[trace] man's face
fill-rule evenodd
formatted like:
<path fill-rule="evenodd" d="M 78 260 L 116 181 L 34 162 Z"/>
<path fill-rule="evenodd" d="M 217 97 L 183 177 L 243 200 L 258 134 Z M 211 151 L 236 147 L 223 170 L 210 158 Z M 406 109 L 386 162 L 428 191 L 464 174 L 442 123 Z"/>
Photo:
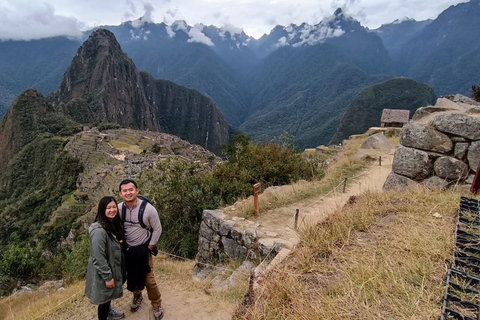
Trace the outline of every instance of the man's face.
<path fill-rule="evenodd" d="M 119 194 L 122 199 L 127 203 L 131 203 L 131 202 L 135 201 L 136 198 L 139 192 L 139 189 L 135 187 L 136 186 L 132 183 L 127 183 L 129 184 L 123 184 L 121 187 Z"/>

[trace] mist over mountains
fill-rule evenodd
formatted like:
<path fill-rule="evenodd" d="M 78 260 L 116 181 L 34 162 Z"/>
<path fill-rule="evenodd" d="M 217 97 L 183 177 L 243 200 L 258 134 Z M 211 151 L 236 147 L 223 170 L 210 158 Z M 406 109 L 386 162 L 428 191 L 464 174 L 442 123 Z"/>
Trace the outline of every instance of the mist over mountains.
<path fill-rule="evenodd" d="M 360 23 L 338 10 L 329 18 L 314 25 L 304 23 L 300 25 L 278 26 L 258 40 L 250 37 L 241 31 L 202 25 L 189 26 L 181 20 L 170 25 L 146 23 L 139 20 L 105 28 L 113 32 L 120 45 L 140 70 L 148 72 L 156 79 L 166 79 L 196 90 L 214 101 L 228 122 L 256 140 L 269 140 L 285 131 L 295 136 L 297 147 L 309 147 L 328 143 L 336 132 L 348 106 L 363 89 L 395 77 L 408 77 L 428 85 L 439 95 L 462 93 L 469 96 L 472 85 L 480 82 L 480 76 L 475 68 L 480 60 L 478 33 L 480 29 L 480 1 L 474 0 L 448 8 L 436 20 L 419 22 L 411 20 L 384 25 L 375 31 L 364 28 Z M 13 98 L 28 87 L 35 87 L 46 95 L 58 87 L 62 77 L 83 39 L 75 40 L 62 37 L 30 41 L 14 41 L 0 42 L 0 115 L 8 109 Z"/>

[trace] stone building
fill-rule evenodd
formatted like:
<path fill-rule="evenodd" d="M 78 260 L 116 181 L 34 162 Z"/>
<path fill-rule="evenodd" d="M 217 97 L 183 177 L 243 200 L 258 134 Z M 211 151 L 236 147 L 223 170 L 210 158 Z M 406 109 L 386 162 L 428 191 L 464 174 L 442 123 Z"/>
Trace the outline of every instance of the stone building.
<path fill-rule="evenodd" d="M 383 109 L 381 120 L 381 127 L 397 127 L 401 128 L 403 127 L 408 123 L 410 111 L 409 110 L 387 109 Z"/>

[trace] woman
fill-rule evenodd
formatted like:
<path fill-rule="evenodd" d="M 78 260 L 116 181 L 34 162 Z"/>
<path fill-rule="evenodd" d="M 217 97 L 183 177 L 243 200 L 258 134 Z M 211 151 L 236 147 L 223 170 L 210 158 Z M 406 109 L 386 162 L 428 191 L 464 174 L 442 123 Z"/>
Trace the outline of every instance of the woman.
<path fill-rule="evenodd" d="M 111 308 L 111 300 L 121 297 L 123 294 L 123 288 L 124 278 L 123 274 L 124 266 L 122 246 L 125 242 L 123 227 L 121 220 L 118 214 L 118 206 L 115 198 L 108 196 L 100 200 L 95 221 L 89 228 L 90 242 L 90 255 L 88 263 L 86 282 L 85 296 L 89 298 L 91 303 L 98 305 L 98 320 L 115 319 L 120 319 L 124 317 L 124 313 Z"/>

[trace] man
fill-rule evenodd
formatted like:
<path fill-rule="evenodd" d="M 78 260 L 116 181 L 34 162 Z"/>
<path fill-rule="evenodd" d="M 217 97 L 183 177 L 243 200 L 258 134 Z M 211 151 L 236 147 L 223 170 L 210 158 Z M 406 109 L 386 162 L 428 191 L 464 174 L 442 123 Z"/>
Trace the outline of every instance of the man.
<path fill-rule="evenodd" d="M 118 205 L 124 224 L 125 236 L 127 244 L 127 248 L 125 252 L 125 258 L 127 273 L 127 289 L 133 292 L 133 299 L 130 307 L 132 312 L 137 311 L 143 301 L 142 290 L 146 286 L 148 298 L 151 302 L 155 319 L 162 319 L 164 314 L 161 304 L 161 296 L 154 277 L 153 268 L 152 250 L 156 250 L 155 246 L 161 234 L 162 229 L 159 217 L 157 211 L 151 204 L 138 198 L 139 190 L 135 180 L 127 179 L 120 182 L 119 189 L 119 195 L 124 201 Z M 139 211 L 143 201 L 147 203 L 144 205 L 143 222 L 146 228 L 142 227 L 139 217 Z M 125 213 L 122 210 L 125 205 Z"/>

